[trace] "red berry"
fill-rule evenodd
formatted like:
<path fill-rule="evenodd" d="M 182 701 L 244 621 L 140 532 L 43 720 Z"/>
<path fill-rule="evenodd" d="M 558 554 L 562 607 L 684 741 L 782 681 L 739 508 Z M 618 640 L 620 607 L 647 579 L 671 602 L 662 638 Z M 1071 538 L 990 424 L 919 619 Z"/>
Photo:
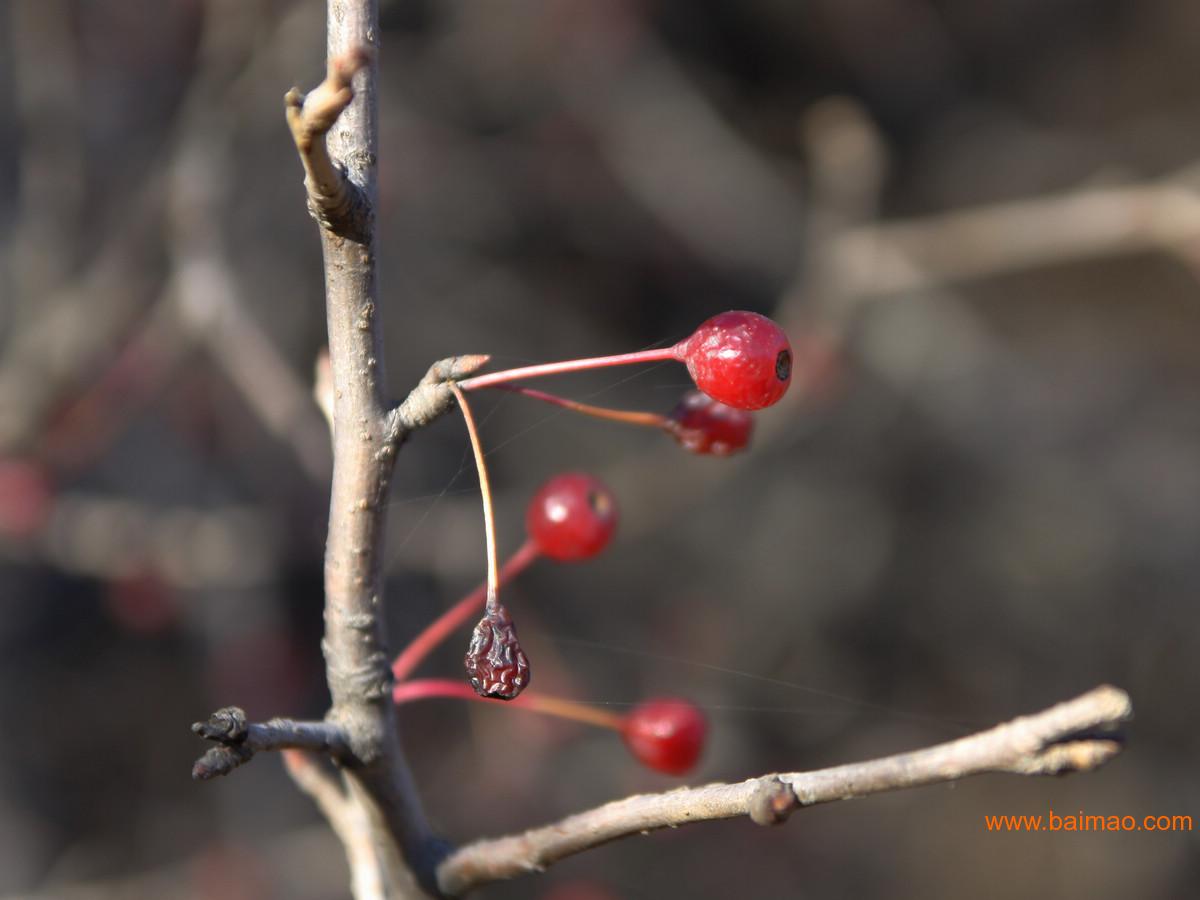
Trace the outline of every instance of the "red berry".
<path fill-rule="evenodd" d="M 159 633 L 170 627 L 178 618 L 180 611 L 177 600 L 164 577 L 152 568 L 146 567 L 111 579 L 108 585 L 106 605 L 111 616 L 123 627 L 129 631 L 148 635 Z"/>
<path fill-rule="evenodd" d="M 577 561 L 592 557 L 602 551 L 608 543 L 616 527 L 618 516 L 615 500 L 610 490 L 596 478 L 582 473 L 566 473 L 555 477 L 546 482 L 529 503 L 526 518 L 527 530 L 542 554 L 558 561 Z"/>
<path fill-rule="evenodd" d="M 635 707 L 624 720 L 622 734 L 629 749 L 638 760 L 650 768 L 672 775 L 682 775 L 694 766 L 702 752 L 707 732 L 707 722 L 703 714 L 694 704 L 682 699 L 660 698 L 646 701 Z"/>
<path fill-rule="evenodd" d="M 685 363 L 697 387 L 712 398 L 739 409 L 754 410 L 772 405 L 786 393 L 791 377 L 792 351 L 787 337 L 778 325 L 766 317 L 748 311 L 730 311 L 715 316 L 705 322 L 688 338 L 675 347 L 676 356 Z"/>
<path fill-rule="evenodd" d="M 0 458 L 0 534 L 18 538 L 29 538 L 38 532 L 47 522 L 54 499 L 54 488 L 45 470 L 36 463 L 14 458 Z"/>
<path fill-rule="evenodd" d="M 694 453 L 726 456 L 744 448 L 748 443 L 753 430 L 754 420 L 749 412 L 726 405 L 697 390 L 686 393 L 669 417 L 671 424 L 671 433 L 684 448 Z"/>

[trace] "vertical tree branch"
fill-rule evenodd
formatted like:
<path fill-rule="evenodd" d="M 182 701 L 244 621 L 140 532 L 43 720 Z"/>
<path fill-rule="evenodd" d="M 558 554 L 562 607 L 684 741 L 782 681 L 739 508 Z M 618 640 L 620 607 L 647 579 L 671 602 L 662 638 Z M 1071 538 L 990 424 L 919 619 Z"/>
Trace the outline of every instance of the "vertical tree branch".
<path fill-rule="evenodd" d="M 377 70 L 378 13 L 376 0 L 330 0 L 328 7 L 329 77 L 307 99 L 292 91 L 286 98 L 289 124 L 307 174 L 309 206 L 321 226 L 333 401 L 334 458 L 325 572 L 326 597 L 324 651 L 332 705 L 327 718 L 342 727 L 353 763 L 344 769 L 348 797 L 361 807 L 374 829 L 376 846 L 399 848 L 418 879 L 429 885 L 436 853 L 398 737 L 390 696 L 391 676 L 381 614 L 383 598 L 380 552 L 385 524 L 385 495 L 399 437 L 391 426 L 383 391 L 384 373 L 378 311 L 374 233 L 377 151 Z M 399 864 L 386 880 L 384 897 L 420 894 Z"/>

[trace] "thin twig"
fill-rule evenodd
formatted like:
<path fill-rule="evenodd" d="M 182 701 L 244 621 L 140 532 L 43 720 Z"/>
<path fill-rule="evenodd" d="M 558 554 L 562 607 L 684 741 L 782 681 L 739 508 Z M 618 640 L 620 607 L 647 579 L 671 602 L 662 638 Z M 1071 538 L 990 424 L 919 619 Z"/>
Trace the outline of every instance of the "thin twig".
<path fill-rule="evenodd" d="M 338 759 L 348 759 L 348 751 L 345 732 L 340 726 L 329 722 L 297 721 L 281 718 L 272 719 L 264 723 L 249 723 L 243 710 L 237 707 L 226 707 L 213 713 L 206 722 L 197 722 L 192 725 L 192 732 L 217 744 L 203 755 L 193 766 L 192 778 L 203 780 L 229 773 L 252 758 L 257 752 L 290 749 L 308 750 L 328 754 Z"/>
<path fill-rule="evenodd" d="M 438 868 L 438 884 L 444 893 L 455 896 L 490 882 L 540 870 L 565 857 L 622 837 L 693 822 L 748 816 L 761 823 L 780 822 L 795 808 L 953 780 L 980 773 L 1057 774 L 1094 769 L 1113 757 L 1122 748 L 1114 730 L 1132 714 L 1130 699 L 1122 690 L 1103 685 L 1079 697 L 1043 711 L 955 741 L 871 761 L 803 773 L 771 774 L 733 784 L 716 784 L 626 798 L 517 835 L 474 842 L 449 855 Z"/>

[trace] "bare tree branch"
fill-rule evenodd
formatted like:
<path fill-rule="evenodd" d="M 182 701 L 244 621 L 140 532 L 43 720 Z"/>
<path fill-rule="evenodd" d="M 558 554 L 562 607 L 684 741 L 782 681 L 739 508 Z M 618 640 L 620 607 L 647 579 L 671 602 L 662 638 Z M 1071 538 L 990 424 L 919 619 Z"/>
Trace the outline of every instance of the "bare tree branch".
<path fill-rule="evenodd" d="M 1096 769 L 1122 748 L 1115 729 L 1132 714 L 1131 702 L 1123 690 L 1103 685 L 1079 697 L 1043 711 L 958 740 L 907 753 L 805 773 L 772 774 L 733 784 L 718 784 L 626 798 L 517 835 L 475 842 L 452 853 L 437 867 L 438 883 L 444 893 L 455 896 L 490 882 L 540 870 L 565 857 L 623 837 L 682 824 L 747 815 L 763 825 L 783 821 L 795 808 L 958 779 L 992 771 L 1034 776 Z"/>
<path fill-rule="evenodd" d="M 934 215 L 909 221 L 896 221 L 851 229 L 835 237 L 824 250 L 837 277 L 839 290 L 853 297 L 921 290 L 937 285 L 1034 268 L 1038 266 L 1150 250 L 1178 253 L 1200 240 L 1200 196 L 1194 187 L 1195 171 L 1188 169 L 1167 180 L 1118 187 L 1092 188 Z"/>
<path fill-rule="evenodd" d="M 334 463 L 325 567 L 325 635 L 323 646 L 332 705 L 327 717 L 342 733 L 345 793 L 356 825 L 346 847 L 353 868 L 364 840 L 372 849 L 371 869 L 380 876 L 354 880 L 358 897 L 423 897 L 419 883 L 434 892 L 433 865 L 444 853 L 443 845 L 430 834 L 401 745 L 390 696 L 391 674 L 382 621 L 383 588 L 380 550 L 386 521 L 386 493 L 398 446 L 411 429 L 427 423 L 451 407 L 451 394 L 440 382 L 477 368 L 486 358 L 465 358 L 436 365 L 408 399 L 396 409 L 388 408 L 382 391 L 385 380 L 378 310 L 374 229 L 378 148 L 376 43 L 379 34 L 377 0 L 330 0 L 327 10 L 329 75 L 306 99 L 293 90 L 285 99 L 288 124 L 305 171 L 309 210 L 319 222 L 324 261 L 331 383 Z"/>
<path fill-rule="evenodd" d="M 383 588 L 379 553 L 385 524 L 385 497 L 398 443 L 389 435 L 389 414 L 383 398 L 384 371 L 378 309 L 373 221 L 378 150 L 377 79 L 378 8 L 376 0 L 329 0 L 327 14 L 329 74 L 324 84 L 303 101 L 294 90 L 285 98 L 288 122 L 305 170 L 309 209 L 319 223 L 325 268 L 327 321 L 333 389 L 334 459 L 325 570 L 326 605 L 324 649 L 332 706 L 326 718 L 343 728 L 350 761 L 345 770 L 347 793 L 361 807 L 376 848 L 398 847 L 408 865 L 396 862 L 386 874 L 383 896 L 420 896 L 414 877 L 427 883 L 437 846 L 429 831 L 402 748 L 390 699 L 390 668 L 382 621 Z M 332 146 L 338 161 L 335 166 L 326 143 Z"/>
<path fill-rule="evenodd" d="M 286 770 L 298 787 L 312 798 L 326 818 L 342 845 L 346 854 L 354 897 L 364 900 L 386 897 L 387 863 L 377 850 L 370 821 L 361 805 L 354 802 L 346 789 L 333 774 L 315 756 L 296 750 L 284 750 L 282 756 Z"/>
<path fill-rule="evenodd" d="M 207 752 L 193 765 L 192 778 L 203 780 L 226 774 L 251 759 L 257 752 L 287 749 L 299 749 L 326 753 L 338 759 L 347 758 L 347 749 L 344 731 L 338 726 L 328 722 L 301 722 L 277 717 L 264 723 L 248 723 L 244 711 L 237 707 L 227 707 L 216 711 L 204 722 L 196 722 L 191 726 L 194 734 L 218 744 Z"/>

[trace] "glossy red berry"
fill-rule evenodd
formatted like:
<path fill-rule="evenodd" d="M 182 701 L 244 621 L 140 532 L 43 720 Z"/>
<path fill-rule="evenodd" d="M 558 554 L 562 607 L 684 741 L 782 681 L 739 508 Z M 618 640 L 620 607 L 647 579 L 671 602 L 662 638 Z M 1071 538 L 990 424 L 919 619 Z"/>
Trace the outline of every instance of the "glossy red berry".
<path fill-rule="evenodd" d="M 730 311 L 715 316 L 705 322 L 688 338 L 675 347 L 675 355 L 685 363 L 697 387 L 712 398 L 738 409 L 753 410 L 771 406 L 785 394 L 791 379 L 792 351 L 787 337 L 778 325 L 766 317 L 747 311 Z"/>
<path fill-rule="evenodd" d="M 685 700 L 672 698 L 658 698 L 643 702 L 634 708 L 623 721 L 622 734 L 626 744 L 636 758 L 650 768 L 672 775 L 683 775 L 694 766 L 702 752 L 707 734 L 707 722 L 702 712 L 693 704 Z"/>
<path fill-rule="evenodd" d="M 582 473 L 566 473 L 555 477 L 546 482 L 533 498 L 527 510 L 526 523 L 528 532 L 542 554 L 558 561 L 577 561 L 595 556 L 606 547 L 616 527 L 618 516 L 615 500 L 610 490 L 596 478 Z"/>
<path fill-rule="evenodd" d="M 729 406 L 697 390 L 692 390 L 687 393 L 668 417 L 671 423 L 670 432 L 684 448 L 694 453 L 726 456 L 744 448 L 748 444 L 753 430 L 754 422 L 752 415 L 747 411 Z"/>

